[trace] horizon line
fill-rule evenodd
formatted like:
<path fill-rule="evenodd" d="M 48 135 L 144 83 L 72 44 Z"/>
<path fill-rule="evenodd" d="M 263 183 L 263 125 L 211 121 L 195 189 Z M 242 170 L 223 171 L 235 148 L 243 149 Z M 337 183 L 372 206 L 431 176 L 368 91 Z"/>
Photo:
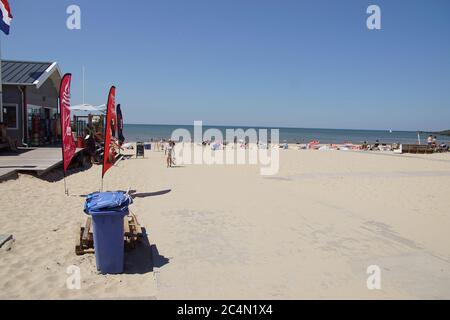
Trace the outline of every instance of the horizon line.
<path fill-rule="evenodd" d="M 340 130 L 363 131 L 388 131 L 392 130 L 392 132 L 407 132 L 428 133 L 433 133 L 437 134 L 443 131 L 447 131 L 446 129 L 442 130 L 405 130 L 383 129 L 365 129 L 335 128 L 323 128 L 303 127 L 281 126 L 264 126 L 234 125 L 212 124 L 203 124 L 203 126 L 212 127 L 216 126 L 217 127 L 222 127 L 245 128 L 265 128 L 276 129 L 274 128 L 281 129 L 298 129 L 321 130 Z M 124 125 L 139 125 L 146 126 L 144 125 L 165 126 L 189 126 L 193 128 L 194 124 L 166 124 L 150 123 L 146 124 L 142 123 L 124 123 Z"/>

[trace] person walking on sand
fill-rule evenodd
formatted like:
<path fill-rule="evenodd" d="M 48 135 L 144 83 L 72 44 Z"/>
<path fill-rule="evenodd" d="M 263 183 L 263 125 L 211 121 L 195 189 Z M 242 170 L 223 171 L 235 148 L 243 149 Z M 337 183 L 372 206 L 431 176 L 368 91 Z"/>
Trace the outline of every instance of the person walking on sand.
<path fill-rule="evenodd" d="M 173 160 L 174 147 L 175 143 L 173 141 L 169 140 L 167 144 L 166 150 L 167 154 L 167 160 L 166 158 L 167 166 L 168 167 L 172 167 L 174 163 Z"/>
<path fill-rule="evenodd" d="M 167 154 L 169 143 L 165 141 L 165 138 L 163 141 L 163 146 L 164 154 L 167 155 Z"/>

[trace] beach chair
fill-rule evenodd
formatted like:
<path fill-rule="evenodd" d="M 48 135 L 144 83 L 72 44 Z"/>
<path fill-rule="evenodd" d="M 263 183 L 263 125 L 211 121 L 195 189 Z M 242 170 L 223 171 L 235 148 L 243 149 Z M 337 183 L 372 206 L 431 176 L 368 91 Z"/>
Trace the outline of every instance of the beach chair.
<path fill-rule="evenodd" d="M 0 149 L 4 149 L 9 148 L 9 144 L 7 140 L 6 133 L 6 126 L 4 124 L 0 124 Z"/>
<path fill-rule="evenodd" d="M 13 151 L 17 151 L 17 141 L 13 142 L 10 137 L 7 136 L 7 130 L 6 125 L 2 123 L 1 125 L 0 123 L 0 150 L 3 149 L 9 149 Z"/>
<path fill-rule="evenodd" d="M 137 142 L 136 145 L 136 158 L 138 158 L 140 156 L 144 158 L 145 156 L 145 151 L 144 144 L 141 142 Z"/>

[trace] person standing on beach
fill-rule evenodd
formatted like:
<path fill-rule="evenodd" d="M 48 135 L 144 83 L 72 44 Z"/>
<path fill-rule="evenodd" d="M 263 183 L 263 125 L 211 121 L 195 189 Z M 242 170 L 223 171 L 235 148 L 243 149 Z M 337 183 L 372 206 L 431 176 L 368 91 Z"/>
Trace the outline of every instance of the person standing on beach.
<path fill-rule="evenodd" d="M 171 153 L 171 162 L 172 166 L 176 165 L 175 152 L 175 141 L 172 140 L 171 143 L 171 148 L 172 146 Z"/>
<path fill-rule="evenodd" d="M 432 143 L 433 147 L 437 147 L 438 143 L 437 142 L 437 138 L 435 135 L 432 140 Z"/>
<path fill-rule="evenodd" d="M 86 128 L 85 129 L 85 149 L 88 156 L 92 165 L 93 164 L 97 161 L 95 161 L 96 149 L 96 145 L 94 135 L 94 131 L 89 124 L 88 124 Z"/>
<path fill-rule="evenodd" d="M 429 135 L 427 139 L 427 143 L 428 145 L 432 145 L 433 141 L 433 139 L 432 135 Z"/>
<path fill-rule="evenodd" d="M 173 149 L 174 143 L 170 140 L 169 140 L 165 149 L 166 149 L 167 159 L 166 157 L 167 168 L 170 167 L 172 167 L 173 163 L 173 157 L 172 159 L 173 153 Z"/>

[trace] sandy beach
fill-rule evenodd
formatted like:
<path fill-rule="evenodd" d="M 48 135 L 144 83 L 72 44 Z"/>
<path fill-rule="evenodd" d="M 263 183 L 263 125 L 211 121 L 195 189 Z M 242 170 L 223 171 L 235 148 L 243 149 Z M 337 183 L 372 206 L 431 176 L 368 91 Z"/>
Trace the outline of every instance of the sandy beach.
<path fill-rule="evenodd" d="M 104 185 L 107 190 L 131 190 L 135 197 L 131 209 L 146 229 L 149 241 L 126 255 L 124 275 L 98 275 L 94 255 L 76 256 L 74 250 L 76 234 L 87 215 L 83 214 L 84 195 L 100 189 L 101 166 L 96 166 L 74 173 L 67 178 L 70 196 L 64 196 L 64 183 L 57 171 L 41 178 L 20 174 L 17 179 L 0 183 L 0 192 L 3 206 L 0 213 L 0 232 L 13 234 L 16 239 L 10 251 L 0 249 L 0 299 L 321 299 L 413 299 L 450 299 L 450 182 L 450 154 L 416 155 L 399 155 L 377 152 L 282 150 L 280 154 L 280 172 L 274 176 L 261 176 L 256 165 L 189 165 L 167 169 L 163 152 L 147 151 L 145 159 L 122 160 L 105 176 Z M 67 268 L 72 265 L 81 267 L 82 284 L 80 290 L 70 290 L 66 288 Z M 381 290 L 367 290 L 367 267 L 376 264 L 381 268 Z"/>

